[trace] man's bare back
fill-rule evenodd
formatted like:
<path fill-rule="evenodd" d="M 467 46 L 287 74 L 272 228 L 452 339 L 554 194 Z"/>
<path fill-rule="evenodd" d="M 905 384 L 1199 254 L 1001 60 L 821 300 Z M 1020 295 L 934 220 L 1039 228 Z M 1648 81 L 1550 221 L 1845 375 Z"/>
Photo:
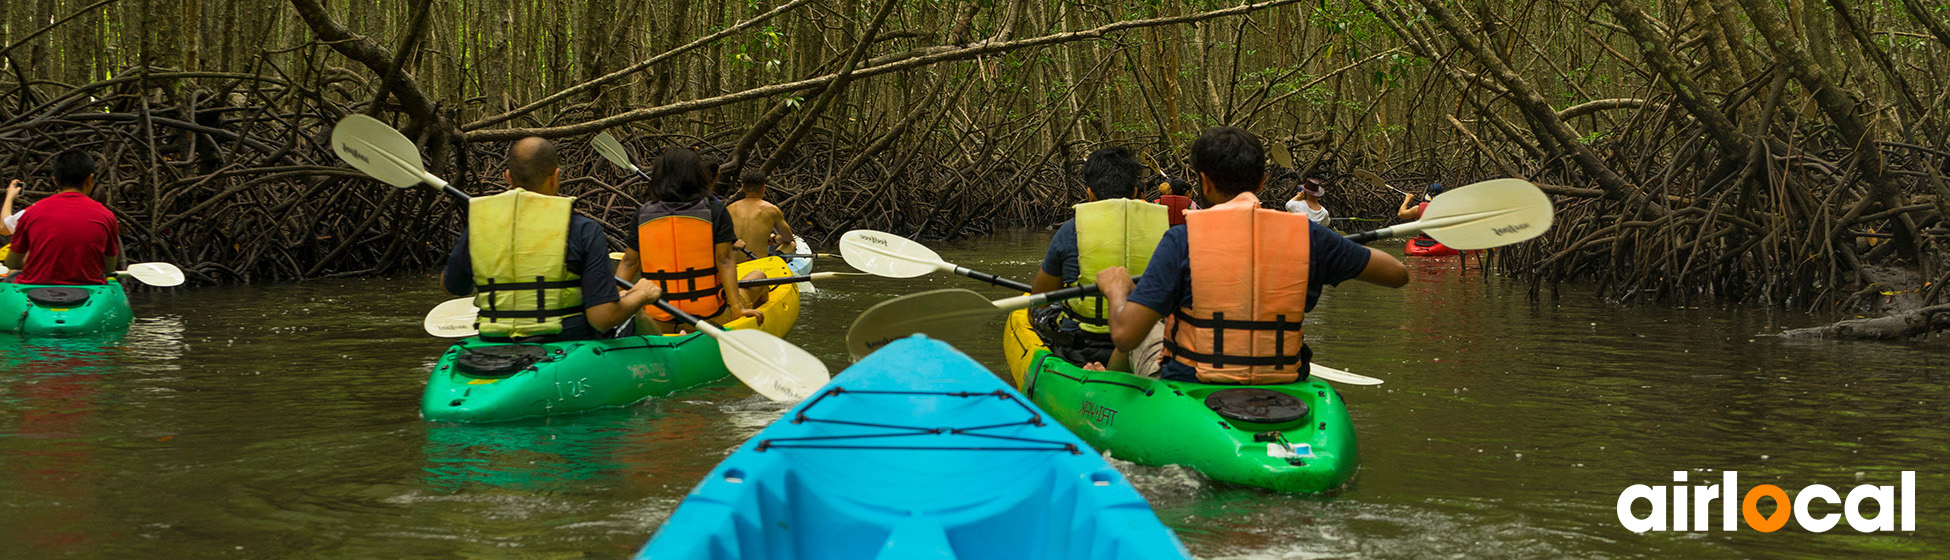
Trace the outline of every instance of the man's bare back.
<path fill-rule="evenodd" d="M 770 255 L 769 248 L 772 242 L 772 235 L 776 234 L 778 243 L 782 245 L 791 244 L 792 232 L 781 210 L 775 205 L 760 198 L 746 197 L 732 202 L 725 207 L 733 219 L 735 232 L 738 238 L 745 243 L 746 249 L 761 258 Z"/>

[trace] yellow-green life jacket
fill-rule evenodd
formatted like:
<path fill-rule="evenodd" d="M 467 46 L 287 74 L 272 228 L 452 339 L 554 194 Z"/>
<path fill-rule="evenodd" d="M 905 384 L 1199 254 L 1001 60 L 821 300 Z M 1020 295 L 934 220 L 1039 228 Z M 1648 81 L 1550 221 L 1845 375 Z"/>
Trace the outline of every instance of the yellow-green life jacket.
<path fill-rule="evenodd" d="M 1112 267 L 1126 267 L 1134 278 L 1143 274 L 1151 256 L 1168 227 L 1168 209 L 1162 205 L 1131 199 L 1111 199 L 1076 205 L 1075 227 L 1077 235 L 1080 273 L 1075 285 L 1093 285 L 1097 272 Z M 1095 333 L 1109 333 L 1103 299 L 1098 296 L 1066 300 L 1067 313 L 1085 331 Z"/>
<path fill-rule="evenodd" d="M 561 333 L 563 318 L 583 313 L 580 276 L 568 270 L 565 262 L 573 198 L 543 195 L 516 188 L 497 195 L 472 198 L 468 211 L 469 244 L 479 317 L 475 325 L 481 336 L 516 338 Z"/>

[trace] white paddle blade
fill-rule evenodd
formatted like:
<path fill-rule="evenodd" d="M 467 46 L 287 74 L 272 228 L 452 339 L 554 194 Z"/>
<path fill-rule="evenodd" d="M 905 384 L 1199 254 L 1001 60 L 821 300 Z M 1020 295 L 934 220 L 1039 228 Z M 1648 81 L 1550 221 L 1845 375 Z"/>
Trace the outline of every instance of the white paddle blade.
<path fill-rule="evenodd" d="M 417 147 L 403 135 L 389 126 L 369 116 L 354 114 L 343 119 L 333 128 L 332 145 L 335 153 L 344 161 L 371 177 L 396 187 L 407 188 L 427 181 L 428 175 L 425 171 Z"/>
<path fill-rule="evenodd" d="M 1383 380 L 1329 367 L 1316 363 L 1310 363 L 1310 375 L 1324 380 L 1349 385 L 1370 386 L 1383 384 Z"/>
<path fill-rule="evenodd" d="M 632 162 L 627 152 L 618 140 L 607 131 L 600 133 L 591 141 L 600 155 L 615 165 L 627 170 L 635 171 L 636 167 Z"/>
<path fill-rule="evenodd" d="M 811 254 L 811 248 L 801 236 L 793 235 L 792 252 L 799 254 Z M 810 282 L 802 282 L 794 286 L 802 293 L 808 294 L 817 292 L 817 288 Z M 824 273 L 813 273 L 814 279 L 821 279 L 818 275 Z"/>
<path fill-rule="evenodd" d="M 1450 248 L 1462 250 L 1480 249 L 1510 245 L 1540 236 L 1552 226 L 1553 212 L 1550 198 L 1534 185 L 1524 180 L 1505 178 L 1475 183 L 1442 194 L 1432 200 L 1419 221 L 1427 225 L 1421 230 Z"/>
<path fill-rule="evenodd" d="M 424 319 L 423 326 L 428 333 L 434 336 L 446 338 L 459 338 L 477 335 L 474 325 L 478 315 L 478 310 L 472 297 L 448 300 L 435 307 Z"/>
<path fill-rule="evenodd" d="M 794 402 L 802 400 L 814 394 L 830 380 L 830 374 L 824 363 L 799 347 L 760 329 L 726 330 L 713 337 L 718 339 L 724 362 L 731 373 L 755 391 L 773 401 Z"/>
<path fill-rule="evenodd" d="M 132 264 L 127 271 L 130 276 L 147 285 L 159 287 L 172 287 L 182 285 L 185 281 L 185 277 L 181 269 L 171 263 L 155 262 Z"/>
<path fill-rule="evenodd" d="M 843 235 L 840 242 L 841 252 L 848 265 L 856 269 L 879 276 L 895 278 L 910 278 L 922 276 L 946 267 L 952 268 L 933 251 L 925 246 L 900 236 L 873 230 L 852 230 Z"/>
<path fill-rule="evenodd" d="M 859 315 L 848 330 L 846 342 L 849 354 L 856 361 L 894 341 L 919 333 L 938 339 L 949 338 L 987 327 L 986 320 L 1005 313 L 980 294 L 966 289 L 944 289 L 908 295 L 882 301 Z"/>

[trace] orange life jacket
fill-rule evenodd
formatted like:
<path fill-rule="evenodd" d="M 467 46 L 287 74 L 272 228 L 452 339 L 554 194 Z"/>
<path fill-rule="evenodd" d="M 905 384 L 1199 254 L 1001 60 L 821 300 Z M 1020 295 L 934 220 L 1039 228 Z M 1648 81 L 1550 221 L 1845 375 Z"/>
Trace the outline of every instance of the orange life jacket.
<path fill-rule="evenodd" d="M 692 203 L 672 205 L 656 202 L 644 206 L 638 213 L 638 232 L 642 277 L 657 283 L 664 292 L 664 300 L 679 309 L 701 318 L 716 316 L 727 306 L 718 274 L 710 208 L 706 199 Z M 672 322 L 676 317 L 655 308 L 649 308 L 650 315 L 659 321 Z"/>
<path fill-rule="evenodd" d="M 1302 334 L 1310 267 L 1310 222 L 1306 216 L 1261 208 L 1257 196 L 1249 192 L 1211 208 L 1186 212 L 1192 306 L 1175 310 L 1167 320 L 1166 350 L 1172 359 L 1194 368 L 1200 382 L 1229 384 L 1272 384 L 1292 382 L 1304 376 L 1307 359 Z"/>

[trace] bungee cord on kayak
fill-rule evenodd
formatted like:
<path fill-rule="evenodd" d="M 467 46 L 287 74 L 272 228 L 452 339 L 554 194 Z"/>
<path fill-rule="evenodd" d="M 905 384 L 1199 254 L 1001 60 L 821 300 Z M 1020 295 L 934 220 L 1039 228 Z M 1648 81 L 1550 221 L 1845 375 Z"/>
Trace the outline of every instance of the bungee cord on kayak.
<path fill-rule="evenodd" d="M 968 392 L 868 390 L 849 390 L 844 385 L 834 384 L 791 414 L 791 424 L 818 423 L 884 429 L 890 432 L 840 435 L 758 439 L 754 450 L 758 452 L 781 448 L 836 449 L 938 450 L 959 451 L 1063 451 L 1072 454 L 1082 454 L 1080 448 L 1072 443 L 1001 435 L 979 432 L 1025 426 L 1046 426 L 1043 415 L 1011 394 L 1001 390 L 986 392 Z M 957 427 L 931 427 L 855 421 L 812 417 L 813 410 L 823 402 L 848 396 L 871 396 L 876 395 L 896 396 L 894 403 L 924 405 L 930 400 L 917 397 L 935 397 L 965 399 L 990 399 L 1011 403 L 1029 417 L 1019 421 Z M 1007 447 L 960 445 L 884 445 L 813 443 L 870 439 L 904 438 L 922 436 L 956 436 L 1048 445 Z"/>

